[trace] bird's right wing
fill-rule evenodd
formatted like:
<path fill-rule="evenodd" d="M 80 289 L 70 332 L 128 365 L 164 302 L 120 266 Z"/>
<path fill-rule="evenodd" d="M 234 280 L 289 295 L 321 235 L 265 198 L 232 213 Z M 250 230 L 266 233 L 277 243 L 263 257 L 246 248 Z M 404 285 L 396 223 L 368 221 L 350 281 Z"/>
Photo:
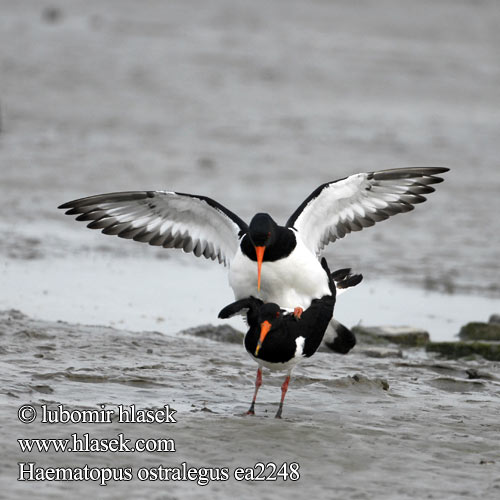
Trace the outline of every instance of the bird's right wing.
<path fill-rule="evenodd" d="M 67 209 L 66 214 L 79 216 L 75 220 L 84 221 L 92 221 L 86 226 L 92 229 L 101 229 L 104 233 L 168 248 L 180 248 L 187 252 L 221 262 L 227 265 L 237 251 L 239 239 L 248 229 L 247 224 L 233 213 L 215 201 L 207 197 L 167 191 L 130 191 L 97 195 L 64 203 L 58 208 Z"/>

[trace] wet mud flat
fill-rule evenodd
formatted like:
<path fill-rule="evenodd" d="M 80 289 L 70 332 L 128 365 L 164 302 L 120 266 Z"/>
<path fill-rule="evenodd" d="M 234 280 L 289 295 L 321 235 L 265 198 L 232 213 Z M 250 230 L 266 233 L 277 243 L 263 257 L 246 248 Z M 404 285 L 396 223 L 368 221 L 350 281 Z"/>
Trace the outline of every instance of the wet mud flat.
<path fill-rule="evenodd" d="M 243 416 L 251 397 L 256 366 L 247 356 L 242 345 L 183 334 L 168 335 L 153 331 L 133 332 L 105 327 L 35 320 L 14 309 L 0 312 L 2 429 L 0 486 L 6 498 L 63 498 L 93 495 L 99 498 L 133 497 L 154 498 L 199 498 L 199 494 L 228 498 L 235 496 L 269 498 L 300 498 L 306 494 L 321 498 L 494 498 L 500 490 L 500 453 L 498 445 L 500 396 L 500 365 L 481 358 L 449 361 L 425 353 L 422 349 L 405 349 L 400 353 L 374 359 L 361 344 L 345 357 L 322 351 L 295 369 L 281 421 L 273 418 L 279 399 L 282 375 L 265 373 L 254 416 Z M 129 439 L 171 439 L 175 444 L 175 451 L 117 452 L 22 452 L 17 439 L 68 438 L 74 433 L 96 439 L 115 438 L 120 434 Z M 61 467 L 130 469 L 134 477 L 129 481 L 110 481 L 103 487 L 97 481 L 18 481 L 19 463 L 35 462 L 39 468 Z M 200 487 L 196 480 L 140 480 L 135 476 L 140 469 L 157 469 L 161 464 L 164 468 L 227 469 L 229 477 Z M 238 467 L 253 469 L 256 463 L 299 464 L 300 479 L 267 481 L 236 480 L 233 475 Z M 115 412 L 111 423 L 41 423 L 42 408 L 56 409 L 59 404 L 69 411 L 109 409 Z M 115 418 L 118 407 L 159 410 L 167 405 L 173 410 L 176 423 L 125 423 Z M 34 423 L 20 423 L 17 412 L 22 405 L 32 405 L 39 414 Z"/>

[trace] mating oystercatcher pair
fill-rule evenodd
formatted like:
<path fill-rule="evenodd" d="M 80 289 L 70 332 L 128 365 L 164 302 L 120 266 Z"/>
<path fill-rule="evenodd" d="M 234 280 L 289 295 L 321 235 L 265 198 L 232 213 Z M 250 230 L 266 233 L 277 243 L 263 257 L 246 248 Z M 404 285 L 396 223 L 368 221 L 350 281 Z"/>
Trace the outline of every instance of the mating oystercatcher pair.
<path fill-rule="evenodd" d="M 434 192 L 432 185 L 444 181 L 440 176 L 449 169 L 436 167 L 393 169 L 357 174 L 321 185 L 309 195 L 290 217 L 284 226 L 278 225 L 269 214 L 259 213 L 254 216 L 249 225 L 236 215 L 216 201 L 204 196 L 168 191 L 137 191 L 103 194 L 71 201 L 60 206 L 69 215 L 77 215 L 77 220 L 90 221 L 88 228 L 99 229 L 104 233 L 168 248 L 180 248 L 195 255 L 218 261 L 229 267 L 229 282 L 237 300 L 255 297 L 263 301 L 278 304 L 280 308 L 294 310 L 297 317 L 311 305 L 312 301 L 331 294 L 329 278 L 318 258 L 324 247 L 351 232 L 360 230 L 397 214 L 407 212 L 426 200 L 425 195 Z"/>
<path fill-rule="evenodd" d="M 275 418 L 281 418 L 284 400 L 288 387 L 292 369 L 303 359 L 312 356 L 320 346 L 328 325 L 332 318 L 336 299 L 337 288 L 344 289 L 358 284 L 362 279 L 362 275 L 350 275 L 350 269 L 343 269 L 331 274 L 326 261 L 323 257 L 321 264 L 328 278 L 330 293 L 320 298 L 313 299 L 310 305 L 298 318 L 296 314 L 287 313 L 274 303 L 265 303 L 254 296 L 234 302 L 220 311 L 219 317 L 224 319 L 245 311 L 249 328 L 244 341 L 246 350 L 259 365 L 255 385 L 255 391 L 248 414 L 255 414 L 255 403 L 258 391 L 262 383 L 262 367 L 274 370 L 287 370 L 287 375 L 282 387 L 282 396 Z M 338 352 L 348 352 L 356 343 L 355 336 L 346 328 L 336 339 Z"/>

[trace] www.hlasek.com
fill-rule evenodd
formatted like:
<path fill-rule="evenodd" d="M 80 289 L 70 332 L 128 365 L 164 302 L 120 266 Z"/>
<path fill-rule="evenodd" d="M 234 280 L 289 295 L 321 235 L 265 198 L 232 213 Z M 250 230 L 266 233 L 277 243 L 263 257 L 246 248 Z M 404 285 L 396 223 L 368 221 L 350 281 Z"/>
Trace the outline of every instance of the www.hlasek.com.
<path fill-rule="evenodd" d="M 236 467 L 232 471 L 227 467 L 190 467 L 185 461 L 174 467 L 166 467 L 162 465 L 151 467 L 141 467 L 134 471 L 132 467 L 93 467 L 86 464 L 82 467 L 42 467 L 31 461 L 18 463 L 18 481 L 94 481 L 105 487 L 110 481 L 131 481 L 135 477 L 141 481 L 191 481 L 203 487 L 213 481 L 227 481 L 232 477 L 238 481 L 296 481 L 300 479 L 299 464 L 295 462 L 276 464 L 272 462 L 265 463 L 259 462 L 249 467 Z M 164 424 L 177 422 L 173 415 L 177 412 L 166 405 L 157 409 L 138 409 L 133 405 L 129 406 L 119 405 L 115 408 L 107 408 L 102 404 L 98 410 L 69 410 L 60 405 L 52 409 L 45 405 L 41 405 L 39 410 L 32 405 L 23 405 L 18 410 L 18 418 L 21 422 L 29 424 L 38 420 L 42 423 L 49 424 L 90 423 L 94 424 L 119 423 L 138 423 L 142 424 L 159 423 Z M 69 438 L 19 438 L 18 443 L 22 453 L 38 452 L 43 453 L 94 453 L 111 452 L 116 453 L 149 452 L 177 452 L 174 438 L 140 438 L 133 440 L 120 433 L 110 438 L 96 438 L 87 433 L 72 433 Z"/>

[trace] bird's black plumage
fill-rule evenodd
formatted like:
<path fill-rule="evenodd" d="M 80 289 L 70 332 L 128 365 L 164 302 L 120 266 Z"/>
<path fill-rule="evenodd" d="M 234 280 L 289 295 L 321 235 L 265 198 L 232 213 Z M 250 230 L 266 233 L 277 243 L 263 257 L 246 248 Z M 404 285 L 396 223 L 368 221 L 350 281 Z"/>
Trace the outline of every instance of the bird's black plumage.
<path fill-rule="evenodd" d="M 273 262 L 285 258 L 295 249 L 297 242 L 294 231 L 289 228 L 278 225 L 270 215 L 265 213 L 258 213 L 252 219 L 247 230 L 242 239 L 240 245 L 242 253 L 255 262 L 257 261 L 256 250 L 256 246 L 265 246 L 266 250 L 263 257 L 263 262 Z"/>
<path fill-rule="evenodd" d="M 330 294 L 313 300 L 308 308 L 301 313 L 300 318 L 291 313 L 287 313 L 274 303 L 265 303 L 256 297 L 250 297 L 231 303 L 220 311 L 219 318 L 227 318 L 245 310 L 249 327 L 244 340 L 245 347 L 248 352 L 259 364 L 256 383 L 256 390 L 249 413 L 253 414 L 257 392 L 262 382 L 261 364 L 270 368 L 285 369 L 289 372 L 282 389 L 282 397 L 277 417 L 281 416 L 283 402 L 293 366 L 303 358 L 311 357 L 317 350 L 321 343 L 327 328 L 332 318 L 336 299 L 336 287 L 344 283 L 345 287 L 353 286 L 361 281 L 362 275 L 352 275 L 349 268 L 330 273 L 325 259 L 322 259 L 322 265 L 329 278 Z M 350 350 L 355 344 L 355 339 L 352 333 L 346 329 L 348 333 L 335 340 L 335 350 L 344 354 Z"/>

